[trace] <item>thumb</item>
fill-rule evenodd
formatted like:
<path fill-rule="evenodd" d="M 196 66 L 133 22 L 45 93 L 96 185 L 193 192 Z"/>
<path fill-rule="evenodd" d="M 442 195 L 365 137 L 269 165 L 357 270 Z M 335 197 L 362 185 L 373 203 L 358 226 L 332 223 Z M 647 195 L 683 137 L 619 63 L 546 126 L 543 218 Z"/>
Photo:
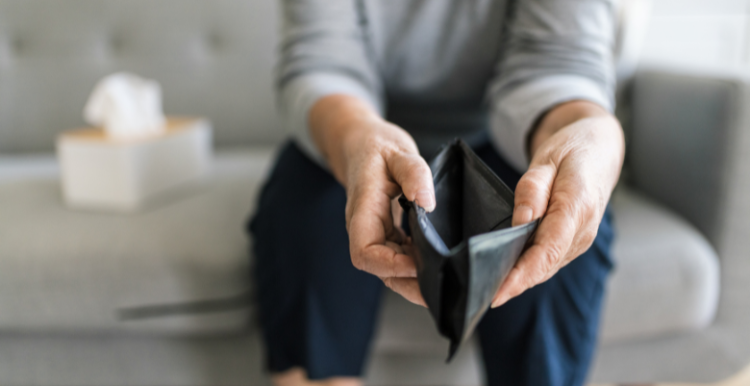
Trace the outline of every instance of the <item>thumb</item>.
<path fill-rule="evenodd" d="M 515 200 L 512 223 L 512 227 L 525 224 L 541 217 L 546 211 L 550 198 L 552 186 L 556 173 L 556 169 L 552 163 L 537 165 L 532 164 L 528 170 L 521 178 L 518 183 L 515 192 Z"/>
<path fill-rule="evenodd" d="M 435 209 L 436 203 L 432 173 L 425 160 L 417 154 L 397 151 L 390 154 L 386 159 L 387 166 L 390 173 L 408 200 L 415 202 L 429 212 Z"/>

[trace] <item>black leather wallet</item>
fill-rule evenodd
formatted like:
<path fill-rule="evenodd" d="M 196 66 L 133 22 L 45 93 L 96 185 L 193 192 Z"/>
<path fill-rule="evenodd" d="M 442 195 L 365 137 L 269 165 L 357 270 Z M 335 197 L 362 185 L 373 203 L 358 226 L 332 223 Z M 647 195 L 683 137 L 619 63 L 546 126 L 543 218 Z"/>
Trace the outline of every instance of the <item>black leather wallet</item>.
<path fill-rule="evenodd" d="M 514 192 L 461 140 L 454 140 L 441 151 L 431 163 L 437 204 L 432 214 L 401 196 L 400 203 L 405 210 L 409 228 L 416 251 L 416 262 L 420 289 L 440 333 L 450 340 L 448 362 L 463 342 L 468 339 L 489 307 L 494 295 L 519 257 L 536 228 L 538 220 L 522 226 L 511 227 L 514 199 Z"/>

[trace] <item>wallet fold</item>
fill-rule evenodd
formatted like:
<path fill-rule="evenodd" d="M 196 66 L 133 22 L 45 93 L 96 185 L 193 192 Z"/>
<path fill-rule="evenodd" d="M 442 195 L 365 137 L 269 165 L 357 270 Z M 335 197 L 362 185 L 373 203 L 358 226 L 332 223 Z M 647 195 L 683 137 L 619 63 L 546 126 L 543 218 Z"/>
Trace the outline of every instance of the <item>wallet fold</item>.
<path fill-rule="evenodd" d="M 494 295 L 504 281 L 536 229 L 539 220 L 520 226 L 511 227 L 514 202 L 514 193 L 461 139 L 456 139 L 442 149 L 431 163 L 437 205 L 435 210 L 429 214 L 415 203 L 400 197 L 400 203 L 405 210 L 409 229 L 416 251 L 416 261 L 420 290 L 441 335 L 450 340 L 448 361 L 450 361 L 462 343 L 468 339 L 489 307 Z"/>

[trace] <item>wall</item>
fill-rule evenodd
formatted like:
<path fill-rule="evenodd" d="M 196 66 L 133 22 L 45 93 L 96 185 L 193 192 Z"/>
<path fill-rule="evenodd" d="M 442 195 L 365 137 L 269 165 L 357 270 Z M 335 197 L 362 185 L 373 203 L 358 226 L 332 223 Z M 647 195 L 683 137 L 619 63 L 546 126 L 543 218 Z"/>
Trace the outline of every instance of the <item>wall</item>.
<path fill-rule="evenodd" d="M 750 6 L 749 0 L 652 0 L 651 6 L 652 10 L 646 33 L 646 39 L 642 48 L 641 65 L 648 66 L 668 67 L 703 72 L 736 73 L 746 74 L 750 68 L 750 25 L 748 21 Z"/>

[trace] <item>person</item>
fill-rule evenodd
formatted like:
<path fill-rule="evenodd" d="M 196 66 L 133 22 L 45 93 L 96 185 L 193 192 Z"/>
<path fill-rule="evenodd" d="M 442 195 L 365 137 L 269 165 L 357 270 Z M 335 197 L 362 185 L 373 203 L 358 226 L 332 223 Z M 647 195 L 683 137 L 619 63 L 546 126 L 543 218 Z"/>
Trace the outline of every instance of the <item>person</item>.
<path fill-rule="evenodd" d="M 533 241 L 512 270 L 477 329 L 489 385 L 582 385 L 594 350 L 605 282 L 612 265 L 610 251 L 613 233 L 607 205 L 623 164 L 624 140 L 621 127 L 612 114 L 614 79 L 612 55 L 615 3 L 606 0 L 282 0 L 283 29 L 277 85 L 283 116 L 295 138 L 281 149 L 248 228 L 253 238 L 259 315 L 268 366 L 276 385 L 331 384 L 360 385 L 383 285 L 423 306 L 408 238 L 402 233 L 395 199 L 402 194 L 431 212 L 436 204 L 432 176 L 427 162 L 446 141 L 459 136 L 515 191 L 513 226 L 542 218 Z"/>

